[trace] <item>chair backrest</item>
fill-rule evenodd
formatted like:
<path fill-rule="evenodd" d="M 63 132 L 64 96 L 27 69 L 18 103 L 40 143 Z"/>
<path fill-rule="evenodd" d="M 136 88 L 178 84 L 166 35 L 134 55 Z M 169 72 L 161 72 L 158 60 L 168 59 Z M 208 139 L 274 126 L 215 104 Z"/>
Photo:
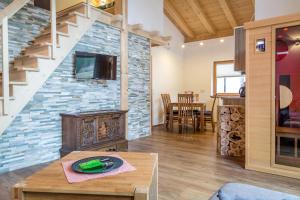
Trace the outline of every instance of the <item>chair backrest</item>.
<path fill-rule="evenodd" d="M 193 117 L 193 105 L 188 103 L 182 103 L 178 104 L 178 117 L 183 118 L 189 118 Z"/>
<path fill-rule="evenodd" d="M 213 119 L 214 108 L 216 103 L 217 95 L 214 95 L 213 100 L 212 108 L 211 113 L 212 113 L 212 117 Z"/>
<path fill-rule="evenodd" d="M 193 101 L 193 94 L 178 94 L 178 103 L 192 103 Z"/>
<path fill-rule="evenodd" d="M 193 94 L 193 91 L 184 91 L 184 94 Z"/>
<path fill-rule="evenodd" d="M 200 95 L 198 94 L 194 94 L 193 97 L 193 101 L 195 102 L 199 102 L 200 100 Z"/>
<path fill-rule="evenodd" d="M 167 113 L 168 111 L 168 104 L 171 103 L 171 99 L 169 94 L 161 94 L 162 99 L 164 108 L 164 112 Z"/>

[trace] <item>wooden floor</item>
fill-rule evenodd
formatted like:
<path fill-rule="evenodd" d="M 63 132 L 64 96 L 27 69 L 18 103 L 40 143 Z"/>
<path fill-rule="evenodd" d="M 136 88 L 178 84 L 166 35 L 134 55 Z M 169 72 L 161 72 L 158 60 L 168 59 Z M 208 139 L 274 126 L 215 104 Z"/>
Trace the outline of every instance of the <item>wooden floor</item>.
<path fill-rule="evenodd" d="M 216 154 L 216 147 L 215 136 L 211 133 L 189 133 L 187 134 L 169 133 L 160 128 L 154 128 L 153 136 L 137 140 L 130 142 L 129 147 L 130 151 L 147 152 L 159 152 L 159 200 L 207 200 L 219 187 L 228 182 L 234 182 L 247 183 L 284 192 L 300 195 L 300 180 L 251 171 L 243 169 L 243 162 L 240 160 L 235 160 L 223 158 Z M 19 181 L 45 166 L 41 165 L 30 169 L 24 169 L 4 174 L 0 176 L 0 200 L 8 200 L 10 195 L 10 187 L 15 183 Z"/>

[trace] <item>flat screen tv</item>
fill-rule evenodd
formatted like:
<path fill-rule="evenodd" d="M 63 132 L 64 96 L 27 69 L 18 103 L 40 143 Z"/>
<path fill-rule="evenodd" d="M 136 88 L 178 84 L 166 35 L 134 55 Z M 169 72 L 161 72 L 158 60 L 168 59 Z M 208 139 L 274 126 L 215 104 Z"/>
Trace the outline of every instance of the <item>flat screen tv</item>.
<path fill-rule="evenodd" d="M 99 54 L 84 52 L 80 52 L 76 51 L 75 54 L 75 66 L 76 78 L 79 79 L 88 79 L 107 80 L 116 80 L 117 58 L 116 56 Z"/>

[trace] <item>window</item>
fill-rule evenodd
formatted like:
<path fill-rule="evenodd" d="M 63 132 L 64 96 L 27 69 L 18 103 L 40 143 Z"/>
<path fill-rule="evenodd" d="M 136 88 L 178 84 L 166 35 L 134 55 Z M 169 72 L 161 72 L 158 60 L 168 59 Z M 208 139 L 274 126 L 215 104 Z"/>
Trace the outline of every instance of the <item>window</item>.
<path fill-rule="evenodd" d="M 239 92 L 240 87 L 242 86 L 245 81 L 245 76 L 240 73 L 242 72 L 235 71 L 234 68 L 234 61 L 230 60 L 231 61 L 220 61 L 214 62 L 214 91 L 213 89 L 214 94 L 233 95 L 238 94 Z"/>

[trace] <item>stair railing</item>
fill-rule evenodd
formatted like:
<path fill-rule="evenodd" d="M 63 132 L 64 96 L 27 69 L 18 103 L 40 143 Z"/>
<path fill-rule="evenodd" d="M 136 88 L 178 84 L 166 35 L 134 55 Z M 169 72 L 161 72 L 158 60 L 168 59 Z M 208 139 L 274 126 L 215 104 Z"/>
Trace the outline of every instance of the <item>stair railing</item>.
<path fill-rule="evenodd" d="M 0 12 L 0 25 L 2 25 L 1 35 L 2 37 L 2 88 L 3 102 L 2 107 L 3 105 L 2 113 L 4 115 L 6 115 L 10 112 L 8 111 L 9 105 L 9 95 L 10 97 L 9 86 L 10 81 L 9 78 L 9 57 L 8 36 L 8 19 L 11 17 L 29 2 L 31 0 L 15 0 L 11 3 Z"/>
<path fill-rule="evenodd" d="M 5 115 L 9 114 L 10 85 L 9 68 L 9 52 L 8 43 L 9 45 L 8 36 L 8 19 L 16 13 L 31 0 L 15 0 L 8 5 L 5 9 L 0 12 L 0 27 L 2 24 L 2 30 L 1 34 L 2 38 L 2 85 L 3 105 L 2 114 Z M 51 18 L 50 17 L 51 24 L 51 38 L 52 50 L 51 55 L 52 53 L 52 59 L 55 59 L 56 55 L 57 43 L 56 10 L 56 0 L 50 0 L 50 6 Z M 86 0 L 86 15 L 89 19 L 91 12 L 91 7 L 90 0 Z"/>

